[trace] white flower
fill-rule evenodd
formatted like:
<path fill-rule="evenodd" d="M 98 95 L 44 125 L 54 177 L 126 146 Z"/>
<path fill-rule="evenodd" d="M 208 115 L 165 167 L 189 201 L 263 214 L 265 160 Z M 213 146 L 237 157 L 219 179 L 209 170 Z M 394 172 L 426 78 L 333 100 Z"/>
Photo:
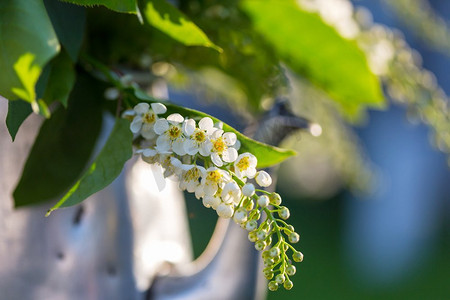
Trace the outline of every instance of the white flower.
<path fill-rule="evenodd" d="M 134 134 L 140 133 L 143 137 L 147 139 L 151 139 L 155 137 L 155 133 L 153 129 L 155 122 L 157 122 L 159 114 L 164 114 L 167 110 L 163 104 L 159 103 L 151 103 L 151 110 L 148 103 L 138 103 L 133 109 L 135 115 L 130 125 L 130 129 Z M 130 117 L 133 115 L 131 111 L 125 111 L 123 114 L 124 117 Z"/>
<path fill-rule="evenodd" d="M 221 202 L 220 198 L 215 196 L 205 196 L 203 199 L 203 205 L 208 208 L 211 207 L 216 210 L 221 203 Z"/>
<path fill-rule="evenodd" d="M 185 133 L 189 138 L 187 138 L 184 144 L 184 148 L 187 154 L 192 155 L 199 153 L 203 156 L 209 156 L 211 153 L 212 144 L 209 140 L 209 136 L 216 130 L 217 130 L 214 126 L 212 119 L 208 117 L 205 117 L 200 120 L 198 128 L 195 128 L 195 120 L 194 123 L 194 128 L 192 131 L 191 126 L 186 126 Z"/>
<path fill-rule="evenodd" d="M 258 201 L 258 205 L 262 207 L 263 208 L 267 207 L 269 205 L 270 201 L 268 196 L 264 195 L 263 195 L 259 197 Z"/>
<path fill-rule="evenodd" d="M 232 146 L 236 144 L 237 138 L 235 134 L 231 132 L 224 133 L 224 131 L 220 129 L 215 130 L 210 137 L 211 147 L 211 159 L 213 163 L 217 166 L 223 166 L 223 162 L 229 163 L 234 161 L 238 158 L 238 153 L 236 149 Z"/>
<path fill-rule="evenodd" d="M 215 167 L 211 167 L 206 170 L 206 176 L 202 178 L 202 179 L 201 183 L 204 188 L 204 194 L 207 195 L 211 196 L 215 194 L 219 189 L 223 189 L 226 183 L 230 181 L 231 177 L 228 172 L 222 170 Z"/>
<path fill-rule="evenodd" d="M 201 178 L 205 176 L 206 174 L 206 170 L 202 166 L 192 165 L 184 165 L 184 164 L 180 167 L 183 169 L 183 173 L 180 178 L 180 183 L 179 185 L 182 190 L 186 190 L 191 193 L 195 192 L 197 188 L 202 188 L 200 182 Z"/>
<path fill-rule="evenodd" d="M 257 183 L 262 187 L 267 187 L 271 185 L 272 183 L 272 179 L 270 175 L 265 171 L 258 171 L 255 178 Z"/>
<path fill-rule="evenodd" d="M 234 209 L 232 205 L 224 204 L 226 203 L 221 203 L 217 208 L 217 210 L 216 211 L 219 216 L 223 218 L 231 218 L 233 214 Z"/>
<path fill-rule="evenodd" d="M 241 199 L 241 190 L 239 186 L 235 181 L 231 181 L 226 184 L 223 189 L 221 195 L 222 201 L 226 203 L 230 203 L 239 204 L 239 203 Z"/>
<path fill-rule="evenodd" d="M 172 149 L 176 154 L 181 155 L 185 155 L 186 153 L 183 146 L 184 138 L 182 132 L 182 128 L 184 121 L 184 119 L 179 113 L 168 115 L 167 119 L 158 119 L 154 126 L 154 132 L 159 135 L 156 141 L 156 150 L 164 152 Z"/>
<path fill-rule="evenodd" d="M 242 188 L 242 192 L 244 196 L 249 197 L 253 196 L 255 192 L 255 188 L 253 184 L 249 183 L 246 183 Z"/>
<path fill-rule="evenodd" d="M 255 176 L 256 172 L 257 159 L 253 154 L 246 152 L 247 153 L 240 154 L 237 159 L 234 163 L 235 171 L 236 175 L 240 178 L 249 177 L 247 178 L 252 178 Z"/>

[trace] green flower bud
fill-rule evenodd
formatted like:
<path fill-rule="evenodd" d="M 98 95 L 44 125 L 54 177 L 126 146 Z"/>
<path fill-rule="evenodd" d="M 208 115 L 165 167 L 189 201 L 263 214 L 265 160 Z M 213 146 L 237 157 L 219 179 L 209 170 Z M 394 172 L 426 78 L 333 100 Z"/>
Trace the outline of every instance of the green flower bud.
<path fill-rule="evenodd" d="M 280 205 L 282 202 L 281 196 L 277 193 L 275 193 L 275 192 L 271 194 L 269 198 L 270 199 L 270 203 L 274 205 Z"/>
<path fill-rule="evenodd" d="M 266 275 L 265 276 L 266 279 L 269 280 L 273 279 L 274 275 L 274 274 L 272 271 L 269 275 L 269 273 Z"/>
<path fill-rule="evenodd" d="M 256 242 L 257 240 L 256 232 L 252 231 L 253 232 L 249 232 L 248 237 L 249 241 L 252 242 Z"/>
<path fill-rule="evenodd" d="M 264 259 L 264 265 L 267 266 L 271 266 L 275 263 L 274 262 L 273 258 L 268 258 Z"/>
<path fill-rule="evenodd" d="M 257 234 L 257 239 L 261 241 L 265 239 L 266 237 L 266 232 L 262 230 L 258 231 L 257 230 L 256 236 Z"/>
<path fill-rule="evenodd" d="M 259 251 L 260 251 L 264 250 L 266 246 L 264 242 L 263 241 L 259 241 L 255 243 L 255 249 Z"/>
<path fill-rule="evenodd" d="M 274 281 L 271 281 L 268 283 L 268 287 L 270 291 L 276 291 L 278 288 L 278 283 Z"/>
<path fill-rule="evenodd" d="M 286 269 L 286 273 L 290 276 L 294 275 L 296 272 L 296 267 L 292 265 L 289 265 Z"/>
<path fill-rule="evenodd" d="M 265 278 L 267 278 L 269 280 L 274 277 L 273 270 L 269 267 L 267 267 L 263 269 L 263 271 Z"/>
<path fill-rule="evenodd" d="M 295 230 L 293 226 L 292 225 L 288 225 L 286 228 L 291 232 L 294 232 Z"/>
<path fill-rule="evenodd" d="M 289 241 L 292 243 L 297 243 L 299 241 L 300 237 L 298 233 L 293 232 L 289 234 Z"/>
<path fill-rule="evenodd" d="M 283 285 L 286 290 L 288 290 L 292 289 L 293 285 L 293 282 L 290 280 L 288 280 L 284 282 L 284 285 Z"/>
<path fill-rule="evenodd" d="M 297 262 L 302 262 L 303 260 L 303 254 L 300 252 L 298 251 L 294 253 L 293 256 L 292 255 L 294 261 Z"/>
<path fill-rule="evenodd" d="M 279 284 L 280 284 L 284 283 L 286 279 L 284 275 L 285 274 L 279 274 L 275 277 L 275 281 Z"/>
<path fill-rule="evenodd" d="M 279 248 L 278 247 L 274 247 L 270 249 L 270 255 L 271 257 L 275 257 L 279 256 L 281 252 Z"/>
<path fill-rule="evenodd" d="M 266 239 L 265 241 L 267 245 L 271 245 L 272 243 L 272 237 L 269 235 Z"/>
<path fill-rule="evenodd" d="M 280 211 L 278 213 L 280 217 L 281 218 L 285 220 L 289 218 L 290 214 L 290 212 L 288 208 L 286 207 L 281 207 Z"/>
<path fill-rule="evenodd" d="M 249 199 L 247 199 L 249 200 L 244 203 L 244 207 L 247 211 L 251 211 L 254 207 L 254 203 L 253 200 Z"/>
<path fill-rule="evenodd" d="M 252 231 L 256 229 L 258 226 L 257 221 L 255 220 L 251 220 L 247 222 L 245 227 L 248 231 Z"/>
<path fill-rule="evenodd" d="M 270 258 L 270 252 L 267 250 L 262 253 L 262 257 L 263 259 Z"/>

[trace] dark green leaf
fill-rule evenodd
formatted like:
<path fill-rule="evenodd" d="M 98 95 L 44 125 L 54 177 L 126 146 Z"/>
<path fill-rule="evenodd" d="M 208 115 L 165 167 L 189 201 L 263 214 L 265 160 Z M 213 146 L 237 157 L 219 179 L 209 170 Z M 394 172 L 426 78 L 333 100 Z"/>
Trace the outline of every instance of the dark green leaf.
<path fill-rule="evenodd" d="M 62 1 L 71 3 L 84 6 L 102 5 L 110 9 L 118 12 L 127 13 L 137 13 L 137 7 L 136 0 L 62 0 Z"/>
<path fill-rule="evenodd" d="M 87 171 L 79 181 L 78 180 L 69 191 L 57 204 L 48 211 L 47 216 L 53 211 L 61 207 L 66 207 L 78 204 L 91 195 L 99 191 L 109 185 L 120 174 L 126 161 L 132 156 L 132 142 L 133 136 L 129 128 L 130 122 L 123 119 L 117 119 L 114 127 L 106 143 L 98 156 Z"/>
<path fill-rule="evenodd" d="M 224 122 L 223 129 L 228 132 L 234 132 L 241 144 L 240 153 L 249 152 L 255 155 L 258 160 L 258 168 L 266 168 L 280 163 L 290 157 L 296 155 L 296 152 L 292 150 L 284 149 L 259 142 L 249 138 L 225 123 Z M 168 109 L 167 114 L 174 113 L 179 113 L 185 117 L 193 118 L 198 120 L 204 117 L 209 117 L 215 121 L 213 122 L 219 122 L 220 120 L 202 112 L 195 110 L 182 107 L 169 103 L 163 102 Z M 139 100 L 134 103 L 136 104 L 140 101 L 153 102 L 162 102 L 149 96 L 141 90 L 131 88 L 127 91 L 134 93 L 134 96 Z"/>
<path fill-rule="evenodd" d="M 84 169 L 93 149 L 100 130 L 102 117 L 101 110 L 103 87 L 98 82 L 86 77 L 81 77 L 77 82 L 69 100 L 69 104 L 67 109 L 61 106 L 50 118 L 44 122 L 35 141 L 25 165 L 22 176 L 13 194 L 16 207 L 32 204 L 52 199 L 67 191 L 72 184 L 77 180 Z"/>
<path fill-rule="evenodd" d="M 21 125 L 30 114 L 31 114 L 32 110 L 30 105 L 31 104 L 21 100 L 17 100 L 15 101 L 8 101 L 8 113 L 6 119 L 6 125 L 13 141 L 15 140 L 15 137 Z"/>
<path fill-rule="evenodd" d="M 44 0 L 45 6 L 59 41 L 69 54 L 73 62 L 76 62 L 81 45 L 83 37 L 86 18 L 85 8 L 83 7 L 73 5 L 56 0 Z"/>
<path fill-rule="evenodd" d="M 47 84 L 43 97 L 44 101 L 48 104 L 50 104 L 55 101 L 59 101 L 65 106 L 67 106 L 67 100 L 75 82 L 75 71 L 71 60 L 69 56 L 65 50 L 62 50 L 58 56 L 53 59 L 49 65 L 50 67 L 50 71 L 48 79 Z"/>
<path fill-rule="evenodd" d="M 328 25 L 316 14 L 301 9 L 295 1 L 285 0 L 286 1 L 270 0 L 261 1 L 253 0 L 246 0 L 242 2 L 242 7 L 252 19 L 255 29 L 261 33 L 273 46 L 277 51 L 282 59 L 294 70 L 328 92 L 332 99 L 338 102 L 349 116 L 357 116 L 361 109 L 367 106 L 380 108 L 384 106 L 384 100 L 379 80 L 369 69 L 365 55 L 358 47 L 354 41 L 345 39 L 337 33 L 335 29 Z"/>
<path fill-rule="evenodd" d="M 146 0 L 142 7 L 142 11 L 144 18 L 149 24 L 163 32 L 184 45 L 191 46 L 201 46 L 213 48 L 220 52 L 222 49 L 211 42 L 204 32 L 181 12 L 176 8 L 164 0 Z"/>
<path fill-rule="evenodd" d="M 42 1 L 14 0 L 2 0 L 0 3 L 0 47 L 2 54 L 0 57 L 0 68 L 2 71 L 0 77 L 0 94 L 9 100 L 20 98 L 31 103 L 35 103 L 36 97 L 34 88 L 44 65 L 59 51 L 60 46 Z"/>

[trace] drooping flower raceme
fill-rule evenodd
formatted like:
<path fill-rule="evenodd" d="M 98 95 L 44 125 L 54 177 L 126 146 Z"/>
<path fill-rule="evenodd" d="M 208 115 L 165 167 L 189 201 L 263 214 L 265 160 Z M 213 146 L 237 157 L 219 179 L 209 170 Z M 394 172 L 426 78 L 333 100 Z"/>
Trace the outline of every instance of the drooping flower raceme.
<path fill-rule="evenodd" d="M 255 243 L 255 248 L 262 252 L 265 267 L 263 271 L 266 278 L 270 281 L 268 285 L 269 290 L 274 291 L 281 285 L 286 289 L 291 289 L 293 284 L 289 277 L 295 274 L 296 269 L 287 255 L 288 251 L 292 252 L 292 261 L 297 262 L 303 261 L 303 254 L 290 245 L 299 242 L 299 235 L 284 220 L 289 219 L 290 213 L 286 207 L 280 206 L 282 201 L 280 195 L 255 188 L 255 184 L 261 187 L 269 187 L 272 183 L 272 178 L 265 170 L 257 170 L 257 159 L 254 154 L 247 152 L 238 154 L 240 144 L 234 132 L 225 132 L 220 123 L 214 124 L 212 118 L 206 117 L 196 121 L 178 114 L 172 114 L 163 119 L 158 116 L 166 113 L 166 107 L 160 103 L 140 103 L 131 110 L 125 111 L 122 116 L 132 121 L 129 128 L 136 136 L 135 144 L 136 148 L 135 153 L 141 155 L 144 161 L 161 169 L 160 178 L 171 176 L 178 180 L 180 189 L 193 193 L 206 207 L 214 209 L 221 218 L 231 218 L 243 228 L 249 231 L 248 237 L 250 241 Z M 159 182 L 158 186 L 165 186 Z"/>

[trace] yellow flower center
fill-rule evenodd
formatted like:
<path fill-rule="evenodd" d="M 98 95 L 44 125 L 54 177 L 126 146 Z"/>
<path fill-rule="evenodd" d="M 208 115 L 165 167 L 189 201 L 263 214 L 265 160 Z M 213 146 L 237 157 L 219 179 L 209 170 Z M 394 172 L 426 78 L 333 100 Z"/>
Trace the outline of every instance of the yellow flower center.
<path fill-rule="evenodd" d="M 156 115 L 152 112 L 150 111 L 146 113 L 143 116 L 143 122 L 149 124 L 150 124 L 154 123 L 156 119 Z"/>
<path fill-rule="evenodd" d="M 201 143 L 205 141 L 206 137 L 206 135 L 204 131 L 203 130 L 199 130 L 195 132 L 193 136 L 193 139 L 199 143 Z"/>
<path fill-rule="evenodd" d="M 198 169 L 199 168 L 193 167 L 184 174 L 184 180 L 187 181 L 198 181 L 199 177 L 200 177 L 200 173 Z"/>
<path fill-rule="evenodd" d="M 241 170 L 241 172 L 247 169 L 248 167 L 249 169 L 250 164 L 249 157 L 246 156 L 242 158 L 241 159 L 236 165 L 240 172 Z"/>
<path fill-rule="evenodd" d="M 212 171 L 208 172 L 207 179 L 207 180 L 215 183 L 219 183 L 222 177 L 222 174 L 217 170 Z"/>
<path fill-rule="evenodd" d="M 225 150 L 227 147 L 223 138 L 221 137 L 215 140 L 212 140 L 213 147 L 213 151 L 219 153 L 217 154 L 222 154 Z"/>
<path fill-rule="evenodd" d="M 181 134 L 181 129 L 177 126 L 171 125 L 168 131 L 168 134 L 169 136 L 172 140 L 178 138 Z"/>

